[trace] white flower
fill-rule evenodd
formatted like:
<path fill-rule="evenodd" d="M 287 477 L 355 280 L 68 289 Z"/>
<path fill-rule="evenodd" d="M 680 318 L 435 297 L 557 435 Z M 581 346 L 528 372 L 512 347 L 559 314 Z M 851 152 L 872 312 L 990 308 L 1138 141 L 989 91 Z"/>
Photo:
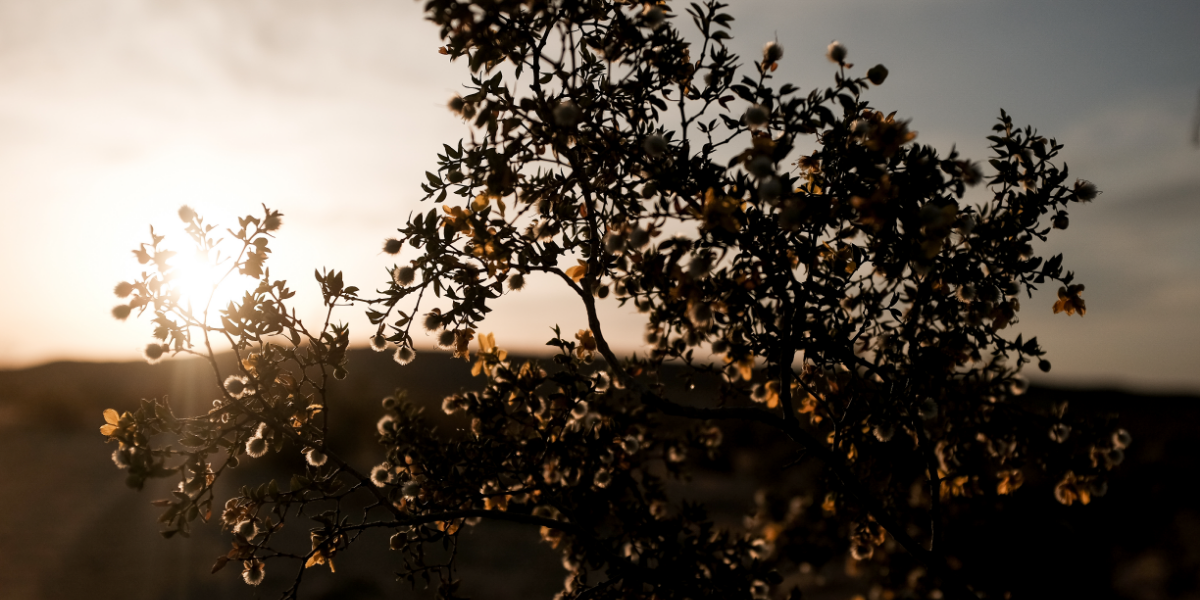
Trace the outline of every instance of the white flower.
<path fill-rule="evenodd" d="M 410 266 L 406 266 L 402 267 L 396 267 L 392 272 L 392 277 L 395 284 L 402 287 L 410 285 L 415 280 L 415 270 Z"/>
<path fill-rule="evenodd" d="M 380 435 L 386 435 L 393 432 L 395 428 L 395 416 L 388 414 L 382 417 L 377 423 L 377 430 Z"/>
<path fill-rule="evenodd" d="M 888 442 L 894 436 L 895 430 L 895 426 L 891 423 L 882 423 L 873 427 L 873 434 L 880 442 Z"/>
<path fill-rule="evenodd" d="M 313 448 L 305 451 L 306 460 L 308 464 L 314 467 L 322 467 L 327 461 L 327 455 L 319 449 Z"/>
<path fill-rule="evenodd" d="M 611 471 L 607 469 L 600 469 L 595 473 L 594 480 L 596 487 L 605 488 L 611 483 L 612 479 Z"/>
<path fill-rule="evenodd" d="M 408 365 L 415 359 L 416 353 L 412 348 L 405 346 L 400 346 L 394 354 L 394 360 L 401 365 Z"/>
<path fill-rule="evenodd" d="M 1030 385 L 1028 379 L 1020 375 L 1015 375 L 1010 382 L 1009 387 L 1010 392 L 1014 395 L 1022 395 L 1027 391 Z"/>
<path fill-rule="evenodd" d="M 401 491 L 402 495 L 407 499 L 414 500 L 418 498 L 421 491 L 421 486 L 414 481 L 409 481 L 402 486 Z"/>
<path fill-rule="evenodd" d="M 234 532 L 247 540 L 251 540 L 257 535 L 257 531 L 252 520 L 247 519 L 238 522 L 234 527 Z"/>
<path fill-rule="evenodd" d="M 770 113 L 767 108 L 761 105 L 756 104 L 749 107 L 745 112 L 744 117 L 747 124 L 753 128 L 759 128 L 768 123 L 770 118 Z"/>
<path fill-rule="evenodd" d="M 784 48 L 776 41 L 768 41 L 763 48 L 763 63 L 767 65 L 776 62 L 781 59 L 784 53 Z"/>
<path fill-rule="evenodd" d="M 554 109 L 553 116 L 556 124 L 565 127 L 570 127 L 575 125 L 579 118 L 580 112 L 577 106 L 572 102 L 568 100 L 561 103 Z"/>
<path fill-rule="evenodd" d="M 244 562 L 243 578 L 247 584 L 254 586 L 261 584 L 265 577 L 265 563 L 256 559 Z"/>
<path fill-rule="evenodd" d="M 922 419 L 928 420 L 937 417 L 938 413 L 938 406 L 935 400 L 930 397 L 928 397 L 923 400 L 918 408 L 918 412 Z"/>
<path fill-rule="evenodd" d="M 643 148 L 650 157 L 654 158 L 660 158 L 665 154 L 669 147 L 665 138 L 658 134 L 652 134 L 646 138 L 643 144 Z"/>
<path fill-rule="evenodd" d="M 1132 438 L 1128 431 L 1122 428 L 1112 434 L 1112 442 L 1115 449 L 1122 450 L 1126 448 L 1131 444 Z"/>
<path fill-rule="evenodd" d="M 843 63 L 847 55 L 847 50 L 845 46 L 838 41 L 834 40 L 827 48 L 827 58 L 832 62 L 840 64 Z"/>
<path fill-rule="evenodd" d="M 644 9 L 642 15 L 642 21 L 645 26 L 655 30 L 661 27 L 665 20 L 665 14 L 661 7 L 657 5 L 647 5 Z"/>
<path fill-rule="evenodd" d="M 377 465 L 371 470 L 370 477 L 372 483 L 378 487 L 382 487 L 391 482 L 392 475 L 390 466 L 387 462 L 382 464 Z"/>
<path fill-rule="evenodd" d="M 1057 423 L 1050 428 L 1049 437 L 1054 441 L 1058 443 L 1062 443 L 1066 441 L 1071 431 L 1071 427 L 1063 423 Z"/>
<path fill-rule="evenodd" d="M 267 441 L 261 437 L 254 437 L 246 442 L 246 453 L 253 458 L 258 458 L 264 455 L 268 448 Z"/>
<path fill-rule="evenodd" d="M 245 376 L 235 375 L 231 375 L 224 380 L 224 388 L 229 394 L 235 398 L 240 398 L 246 395 L 249 388 L 248 384 L 249 380 Z"/>
<path fill-rule="evenodd" d="M 166 347 L 161 344 L 152 343 L 147 345 L 144 351 L 144 358 L 151 364 L 155 364 L 163 357 L 166 351 Z M 116 316 L 115 311 L 113 316 Z"/>

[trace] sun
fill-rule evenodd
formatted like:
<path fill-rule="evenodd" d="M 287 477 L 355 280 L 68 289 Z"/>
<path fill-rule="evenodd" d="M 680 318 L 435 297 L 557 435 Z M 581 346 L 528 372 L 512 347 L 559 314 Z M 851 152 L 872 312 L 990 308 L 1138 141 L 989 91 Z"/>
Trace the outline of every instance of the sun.
<path fill-rule="evenodd" d="M 195 318 L 200 319 L 207 315 L 207 320 L 215 322 L 220 310 L 232 302 L 239 301 L 254 282 L 251 278 L 240 274 L 233 267 L 233 260 L 214 251 L 182 251 L 171 259 L 172 266 L 167 278 L 172 290 L 178 293 L 178 301 L 181 307 L 191 312 Z"/>

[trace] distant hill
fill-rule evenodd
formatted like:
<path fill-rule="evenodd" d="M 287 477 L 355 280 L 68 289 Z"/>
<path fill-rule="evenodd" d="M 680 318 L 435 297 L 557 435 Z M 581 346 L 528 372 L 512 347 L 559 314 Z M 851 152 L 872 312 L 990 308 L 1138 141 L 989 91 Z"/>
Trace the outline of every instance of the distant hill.
<path fill-rule="evenodd" d="M 0 597 L 42 599 L 74 597 L 144 599 L 275 597 L 266 588 L 255 593 L 230 572 L 209 577 L 207 567 L 229 542 L 212 526 L 192 540 L 163 540 L 155 535 L 154 510 L 147 504 L 166 490 L 129 491 L 108 458 L 109 449 L 97 431 L 104 408 L 129 409 L 140 399 L 167 395 L 181 413 L 204 411 L 219 393 L 210 366 L 196 359 L 146 363 L 57 363 L 0 372 L 0 539 Z M 1026 398 L 1033 403 L 1069 401 L 1072 410 L 1117 413 L 1134 440 L 1124 464 L 1115 472 L 1108 495 L 1083 508 L 1055 505 L 1048 489 L 1033 483 L 1003 506 L 981 508 L 987 518 L 956 525 L 954 535 L 967 563 L 1012 581 L 1020 596 L 1142 599 L 1200 598 L 1200 501 L 1193 494 L 1193 479 L 1200 470 L 1200 396 L 1146 395 L 1107 389 L 1032 388 Z M 328 403 L 338 423 L 330 442 L 365 464 L 377 459 L 372 425 L 381 413 L 380 399 L 401 387 L 445 427 L 464 426 L 439 410 L 444 395 L 480 385 L 469 374 L 470 364 L 439 352 L 421 352 L 414 364 L 400 368 L 387 354 L 351 351 L 350 377 L 333 385 Z M 473 532 L 464 547 L 483 583 L 467 592 L 481 598 L 549 597 L 563 575 L 552 552 L 521 527 L 488 526 Z M 751 504 L 755 487 L 778 476 L 764 459 L 776 451 L 760 430 L 730 428 L 726 432 L 726 460 L 704 466 L 696 481 L 702 495 L 725 522 L 735 521 Z M 315 573 L 311 598 L 392 598 L 398 593 L 387 553 L 363 548 L 339 562 L 337 578 Z M 271 465 L 237 470 L 245 481 L 269 474 Z M 733 481 L 722 473 L 733 466 L 749 467 L 749 475 Z M 290 580 L 290 573 L 269 573 L 268 584 Z M 839 597 L 832 589 L 805 598 Z M 218 365 L 227 373 L 233 362 L 225 356 Z M 677 379 L 669 369 L 661 375 L 669 382 Z"/>

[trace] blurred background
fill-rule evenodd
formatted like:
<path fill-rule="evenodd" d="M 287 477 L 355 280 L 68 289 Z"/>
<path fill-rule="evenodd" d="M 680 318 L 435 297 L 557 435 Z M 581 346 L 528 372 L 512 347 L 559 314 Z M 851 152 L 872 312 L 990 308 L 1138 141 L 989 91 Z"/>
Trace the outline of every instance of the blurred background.
<path fill-rule="evenodd" d="M 379 247 L 420 204 L 422 172 L 435 169 L 437 150 L 470 134 L 444 105 L 467 79 L 465 64 L 447 64 L 435 28 L 421 19 L 421 3 L 406 0 L 0 0 L 0 281 L 0 429 L 0 590 L 5 598 L 62 598 L 84 589 L 102 598 L 210 597 L 222 589 L 179 583 L 205 571 L 225 541 L 213 533 L 215 553 L 156 537 L 149 495 L 126 491 L 96 432 L 103 407 L 129 408 L 142 396 L 205 397 L 203 374 L 174 364 L 134 364 L 151 334 L 146 322 L 112 320 L 113 285 L 141 271 L 130 251 L 149 238 L 149 225 L 180 245 L 179 205 L 190 204 L 211 222 L 227 225 L 264 204 L 285 214 L 270 268 L 293 283 L 307 312 L 319 304 L 313 268 L 343 269 L 348 283 L 370 290 L 382 284 L 393 261 Z M 1200 392 L 1200 150 L 1195 145 L 1200 94 L 1200 5 L 1193 0 L 953 0 L 740 0 L 727 10 L 734 15 L 732 48 L 750 63 L 769 39 L 786 48 L 776 79 L 808 89 L 830 85 L 835 69 L 822 55 L 834 38 L 846 45 L 856 73 L 883 62 L 892 74 L 867 99 L 911 122 L 920 142 L 986 161 L 986 137 L 1001 108 L 1067 146 L 1060 158 L 1104 192 L 1092 205 L 1073 207 L 1070 226 L 1038 250 L 1065 254 L 1064 264 L 1086 285 L 1087 317 L 1052 315 L 1053 285 L 1024 302 L 1019 330 L 1039 337 L 1055 368 L 1033 375 L 1042 392 L 1128 414 L 1135 441 L 1127 468 L 1135 483 L 1088 517 L 1110 524 L 1109 546 L 1071 529 L 1082 564 L 1105 569 L 1106 594 L 1135 598 L 1196 597 L 1199 548 L 1200 515 L 1175 484 L 1194 472 L 1195 394 Z M 571 295 L 534 278 L 527 291 L 505 297 L 486 326 L 505 349 L 539 353 L 555 324 L 570 332 L 586 322 Z M 362 371 L 372 394 L 347 394 L 375 411 L 375 391 L 412 384 L 411 375 L 381 363 Z M 620 350 L 637 351 L 642 329 L 636 314 L 606 307 Z M 135 586 L 137 568 L 180 574 L 164 589 Z M 341 313 L 361 347 L 371 331 L 359 310 Z M 1119 545 L 1114 513 L 1143 537 Z M 234 575 L 222 572 L 219 585 L 238 584 Z"/>

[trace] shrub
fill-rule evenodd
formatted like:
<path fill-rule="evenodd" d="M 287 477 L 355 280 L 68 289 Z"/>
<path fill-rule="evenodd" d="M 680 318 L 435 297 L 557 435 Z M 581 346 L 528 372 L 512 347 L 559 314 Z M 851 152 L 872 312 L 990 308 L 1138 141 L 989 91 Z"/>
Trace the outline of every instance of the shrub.
<path fill-rule="evenodd" d="M 404 365 L 419 359 L 411 331 L 415 322 L 473 367 L 478 389 L 445 398 L 443 410 L 470 419 L 463 434 L 435 429 L 413 404 L 390 397 L 376 429 L 382 452 L 373 468 L 358 469 L 327 444 L 326 386 L 347 374 L 348 329 L 330 321 L 310 330 L 290 312 L 292 292 L 266 270 L 270 239 L 282 216 L 270 210 L 240 220 L 228 268 L 259 280 L 256 289 L 221 310 L 217 326 L 184 301 L 173 283 L 172 255 L 157 236 L 134 252 L 149 272 L 119 287 L 130 299 L 114 315 L 149 314 L 155 326 L 152 358 L 183 353 L 206 356 L 225 391 L 207 414 L 177 417 L 163 399 L 122 414 L 108 410 L 102 432 L 119 444 L 114 456 L 136 488 L 151 476 L 178 479 L 179 489 L 162 506 L 166 535 L 186 534 L 196 518 L 216 518 L 233 536 L 235 547 L 214 566 L 240 562 L 246 582 L 256 586 L 274 563 L 300 557 L 291 598 L 306 567 L 328 564 L 365 529 L 388 529 L 408 580 L 437 578 L 442 598 L 455 595 L 454 562 L 433 562 L 425 546 L 456 543 L 461 530 L 485 518 L 528 524 L 562 555 L 569 570 L 563 598 L 782 597 L 803 569 L 847 556 L 886 593 L 960 597 L 1003 595 L 1003 584 L 979 583 L 949 567 L 939 532 L 977 500 L 1016 494 L 1028 478 L 1052 478 L 1058 502 L 1071 505 L 1104 494 L 1106 472 L 1119 462 L 1128 436 L 1108 423 L 1067 419 L 1064 406 L 1042 413 L 1011 399 L 1028 385 L 1019 373 L 1030 362 L 1050 370 L 1036 339 L 1009 335 L 1023 296 L 1049 281 L 1062 285 L 1054 312 L 1085 313 L 1082 290 L 1057 257 L 1036 257 L 1033 244 L 1066 222 L 1067 206 L 1095 198 L 1096 188 L 1053 163 L 1062 146 L 1000 112 L 986 166 L 918 144 L 908 122 L 868 104 L 865 95 L 889 76 L 884 66 L 856 68 L 842 43 L 829 45 L 833 87 L 806 91 L 773 80 L 785 48 L 772 40 L 749 69 L 725 45 L 731 20 L 720 3 L 693 4 L 681 16 L 662 4 L 430 0 L 426 10 L 446 41 L 441 53 L 470 65 L 471 90 L 448 105 L 471 125 L 471 143 L 447 144 L 422 188 L 435 206 L 412 217 L 383 248 L 399 260 L 378 294 L 365 295 L 336 272 L 317 272 L 326 306 L 364 305 L 376 329 L 369 343 Z M 667 488 L 722 452 L 723 431 L 742 423 L 775 432 L 790 449 L 774 470 L 816 460 L 820 474 L 801 480 L 789 476 L 764 489 L 742 527 L 717 526 L 704 505 L 679 501 Z M 511 360 L 484 326 L 494 300 L 526 288 L 529 274 L 573 290 L 587 327 L 549 340 L 557 352 L 549 362 Z M 307 464 L 284 488 L 272 480 L 219 503 L 213 483 L 238 462 L 273 452 L 305 453 Z M 635 306 L 645 316 L 645 351 L 619 357 L 599 315 L 602 301 Z M 313 521 L 307 546 L 277 549 L 279 527 L 305 517 Z M 213 227 L 186 206 L 179 214 L 200 250 L 214 250 Z M 239 360 L 234 374 L 218 370 L 213 344 L 230 346 Z M 353 496 L 366 496 L 369 510 L 357 517 L 340 509 Z M 667 368 L 682 374 L 689 386 L 668 386 Z M 966 201 L 967 188 L 983 184 L 979 202 Z M 673 23 L 688 20 L 697 30 L 685 37 Z M 166 431 L 173 445 L 151 443 Z"/>

